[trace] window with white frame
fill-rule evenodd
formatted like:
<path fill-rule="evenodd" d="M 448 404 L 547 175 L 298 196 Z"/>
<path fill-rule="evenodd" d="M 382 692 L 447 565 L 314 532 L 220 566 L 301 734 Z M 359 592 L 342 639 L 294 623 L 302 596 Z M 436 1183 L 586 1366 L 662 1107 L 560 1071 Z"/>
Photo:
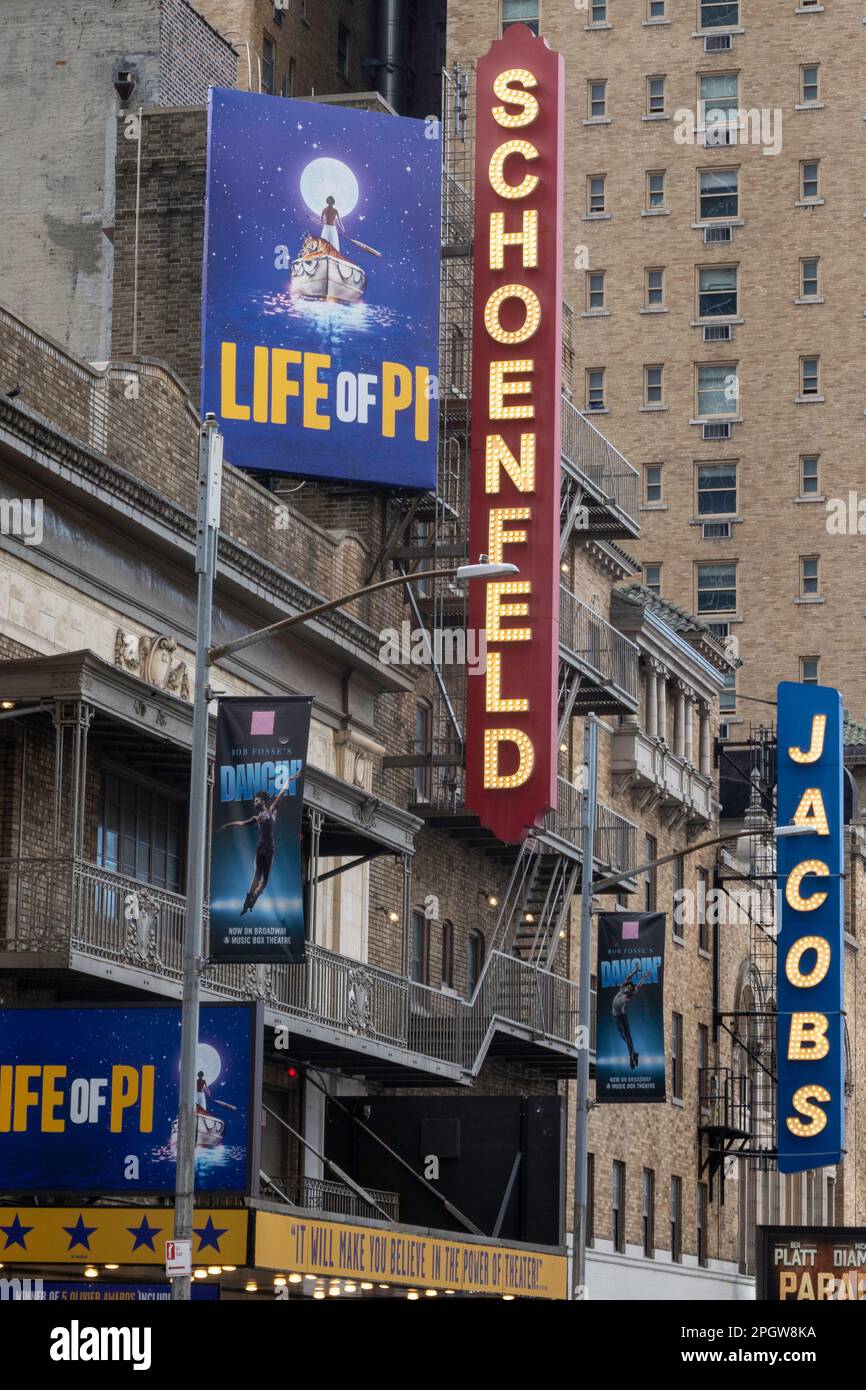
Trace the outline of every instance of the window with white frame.
<path fill-rule="evenodd" d="M 596 79 L 588 82 L 588 119 L 602 119 L 607 117 L 607 80 Z"/>
<path fill-rule="evenodd" d="M 522 23 L 527 25 L 535 35 L 539 35 L 540 0 L 501 0 L 501 32 L 504 33 L 513 23 Z"/>
<path fill-rule="evenodd" d="M 699 364 L 696 369 L 696 409 L 699 418 L 730 416 L 736 414 L 739 399 L 738 370 L 737 364 Z"/>
<path fill-rule="evenodd" d="M 666 205 L 666 171 L 648 171 L 647 176 L 647 183 L 646 194 L 648 211 L 663 209 Z"/>
<path fill-rule="evenodd" d="M 647 18 L 651 20 L 656 19 L 662 19 L 666 17 L 666 0 L 648 0 Z"/>
<path fill-rule="evenodd" d="M 586 369 L 586 398 L 588 411 L 605 409 L 605 368 Z"/>
<path fill-rule="evenodd" d="M 820 492 L 820 454 L 809 454 L 800 457 L 800 495 L 804 497 L 809 496 L 818 496 Z"/>
<path fill-rule="evenodd" d="M 731 28 L 739 25 L 739 0 L 699 0 L 699 24 L 702 29 L 717 28 Z"/>
<path fill-rule="evenodd" d="M 736 266 L 699 267 L 698 274 L 698 315 L 700 319 L 714 317 L 735 317 L 738 312 L 738 270 Z"/>
<path fill-rule="evenodd" d="M 664 378 L 664 370 L 663 365 L 648 365 L 644 367 L 644 404 L 649 405 L 659 405 L 663 404 Z"/>
<path fill-rule="evenodd" d="M 736 562 L 730 561 L 701 563 L 696 566 L 697 574 L 697 613 L 702 615 L 737 611 L 737 579 Z"/>
<path fill-rule="evenodd" d="M 696 464 L 697 514 L 702 518 L 736 515 L 737 506 L 737 466 L 735 462 L 721 462 L 719 463 L 700 463 Z"/>
<path fill-rule="evenodd" d="M 664 268 L 654 267 L 646 269 L 645 294 L 645 307 L 650 308 L 664 307 Z"/>
<path fill-rule="evenodd" d="M 588 273 L 586 278 L 587 284 L 587 312 L 593 312 L 603 311 L 605 307 L 605 271 L 594 271 Z"/>
<path fill-rule="evenodd" d="M 799 663 L 800 667 L 800 682 L 809 685 L 816 685 L 820 683 L 820 658 L 816 656 L 800 657 Z"/>
<path fill-rule="evenodd" d="M 701 220 L 710 220 L 735 218 L 739 216 L 739 169 L 727 169 L 723 170 L 699 170 L 699 216 Z"/>
<path fill-rule="evenodd" d="M 800 262 L 801 274 L 800 296 L 805 299 L 819 297 L 819 257 L 802 258 Z"/>
<path fill-rule="evenodd" d="M 662 576 L 662 565 L 659 563 L 647 563 L 643 565 L 643 583 L 645 587 L 658 596 L 661 596 Z"/>
<path fill-rule="evenodd" d="M 818 104 L 820 100 L 820 65 L 816 64 L 802 65 L 800 71 L 801 82 L 800 87 L 800 104 L 805 105 L 811 105 Z"/>
<path fill-rule="evenodd" d="M 708 129 L 713 127 L 720 128 L 722 133 L 733 127 L 736 119 L 734 114 L 739 108 L 739 72 L 726 72 L 715 74 L 700 74 L 698 78 L 698 123 Z M 707 143 L 728 143 L 727 137 L 714 140 L 708 139 Z"/>
<path fill-rule="evenodd" d="M 819 569 L 819 557 L 815 556 L 800 557 L 800 597 L 817 597 L 819 593 L 820 578 Z"/>
<path fill-rule="evenodd" d="M 644 465 L 644 501 L 646 505 L 653 506 L 663 504 L 663 465 L 656 463 Z"/>
<path fill-rule="evenodd" d="M 607 23 L 608 18 L 608 9 L 607 0 L 592 0 L 590 8 L 590 23 L 595 24 Z"/>
<path fill-rule="evenodd" d="M 647 113 L 651 115 L 664 114 L 666 109 L 666 77 L 659 75 L 647 77 Z"/>
<path fill-rule="evenodd" d="M 592 175 L 587 180 L 587 210 L 590 215 L 606 213 L 606 175 Z"/>
<path fill-rule="evenodd" d="M 800 359 L 800 393 L 802 397 L 817 397 L 820 392 L 820 359 L 816 356 L 808 356 Z"/>
<path fill-rule="evenodd" d="M 810 160 L 800 162 L 800 199 L 805 202 L 817 200 L 820 196 L 820 160 Z"/>

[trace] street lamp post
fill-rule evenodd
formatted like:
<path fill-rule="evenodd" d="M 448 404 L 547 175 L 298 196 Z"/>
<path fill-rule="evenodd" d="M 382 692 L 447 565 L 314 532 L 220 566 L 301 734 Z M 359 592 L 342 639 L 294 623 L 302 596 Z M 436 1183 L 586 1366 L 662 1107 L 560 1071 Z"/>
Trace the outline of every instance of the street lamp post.
<path fill-rule="evenodd" d="M 199 450 L 196 561 L 197 593 L 196 656 L 188 840 L 187 909 L 184 929 L 181 1049 L 176 1160 L 174 1240 L 193 1242 L 196 1128 L 195 1091 L 200 995 L 200 976 L 203 965 L 203 921 L 206 856 L 208 770 L 208 712 L 212 694 L 208 681 L 210 667 L 222 658 L 379 590 L 442 578 L 466 581 L 503 577 L 519 572 L 514 564 L 488 562 L 483 555 L 477 563 L 401 575 L 373 584 L 288 617 L 223 645 L 211 646 L 213 585 L 216 575 L 222 466 L 222 436 L 215 416 L 209 413 L 202 427 Z M 189 1300 L 191 1277 L 186 1274 L 172 1280 L 172 1300 Z"/>

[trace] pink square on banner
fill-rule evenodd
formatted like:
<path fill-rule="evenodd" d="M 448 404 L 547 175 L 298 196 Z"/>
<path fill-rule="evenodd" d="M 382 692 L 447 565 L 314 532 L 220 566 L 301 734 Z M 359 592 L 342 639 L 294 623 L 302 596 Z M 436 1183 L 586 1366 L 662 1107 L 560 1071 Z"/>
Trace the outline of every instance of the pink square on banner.
<path fill-rule="evenodd" d="M 639 940 L 639 920 L 626 920 L 622 922 L 622 940 Z"/>
<path fill-rule="evenodd" d="M 253 710 L 251 716 L 251 735 L 273 735 L 275 722 L 275 710 Z"/>

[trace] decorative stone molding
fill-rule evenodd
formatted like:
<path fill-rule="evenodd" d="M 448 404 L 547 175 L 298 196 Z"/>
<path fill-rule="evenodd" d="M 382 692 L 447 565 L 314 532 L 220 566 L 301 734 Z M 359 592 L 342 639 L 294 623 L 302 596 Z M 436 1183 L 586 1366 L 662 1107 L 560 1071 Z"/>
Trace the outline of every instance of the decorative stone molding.
<path fill-rule="evenodd" d="M 114 664 L 120 669 L 137 676 L 148 684 L 188 702 L 191 698 L 189 671 L 185 661 L 174 658 L 178 643 L 168 635 L 142 636 L 117 628 L 115 639 Z"/>

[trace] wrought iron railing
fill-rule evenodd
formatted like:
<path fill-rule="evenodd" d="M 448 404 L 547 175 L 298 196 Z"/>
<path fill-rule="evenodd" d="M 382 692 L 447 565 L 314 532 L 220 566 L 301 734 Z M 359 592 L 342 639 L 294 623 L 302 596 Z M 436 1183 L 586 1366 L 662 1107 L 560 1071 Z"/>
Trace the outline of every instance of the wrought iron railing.
<path fill-rule="evenodd" d="M 604 803 L 597 802 L 594 840 L 594 857 L 599 864 L 614 871 L 626 869 L 637 864 L 637 826 Z M 555 834 L 579 847 L 585 822 L 585 793 L 576 785 L 564 777 L 557 777 L 557 810 L 548 814 L 545 826 Z"/>
<path fill-rule="evenodd" d="M 596 490 L 606 498 L 613 508 L 628 518 L 635 528 L 639 527 L 640 479 L 638 472 L 600 432 L 567 398 L 562 398 L 562 456 L 574 469 L 583 474 Z"/>
<path fill-rule="evenodd" d="M 751 1133 L 753 1104 L 751 1079 L 747 1075 L 728 1068 L 702 1068 L 699 1072 L 699 1103 L 702 1116 L 702 1122 L 705 1127 L 732 1134 L 747 1135 Z"/>
<path fill-rule="evenodd" d="M 280 1192 L 294 1205 L 308 1210 L 355 1217 L 369 1217 L 376 1214 L 358 1193 L 342 1183 L 296 1174 L 272 1176 L 268 1175 L 269 1183 Z M 364 1189 L 378 1206 L 388 1213 L 389 1220 L 399 1222 L 399 1194 L 389 1191 L 366 1187 Z M 270 1195 L 270 1189 L 263 1183 L 263 1195 Z"/>
<path fill-rule="evenodd" d="M 564 585 L 560 585 L 560 643 L 576 656 L 599 683 L 625 695 L 630 703 L 636 704 L 639 698 L 639 651 L 636 645 Z"/>
<path fill-rule="evenodd" d="M 466 1070 L 476 1071 L 487 1035 L 496 1017 L 565 1042 L 573 1042 L 572 1016 L 576 1017 L 576 984 L 512 957 L 490 952 L 473 998 L 468 1000 L 413 983 L 404 976 L 336 954 L 310 942 L 303 965 L 211 965 L 202 974 L 202 989 L 216 998 L 261 999 L 269 1010 L 324 1025 L 364 1040 L 449 1061 Z M 81 860 L 65 859 L 0 859 L 0 951 L 52 953 L 79 967 L 87 959 L 139 971 L 150 987 L 171 986 L 163 992 L 176 995 L 182 979 L 182 945 L 186 903 L 182 896 Z"/>

